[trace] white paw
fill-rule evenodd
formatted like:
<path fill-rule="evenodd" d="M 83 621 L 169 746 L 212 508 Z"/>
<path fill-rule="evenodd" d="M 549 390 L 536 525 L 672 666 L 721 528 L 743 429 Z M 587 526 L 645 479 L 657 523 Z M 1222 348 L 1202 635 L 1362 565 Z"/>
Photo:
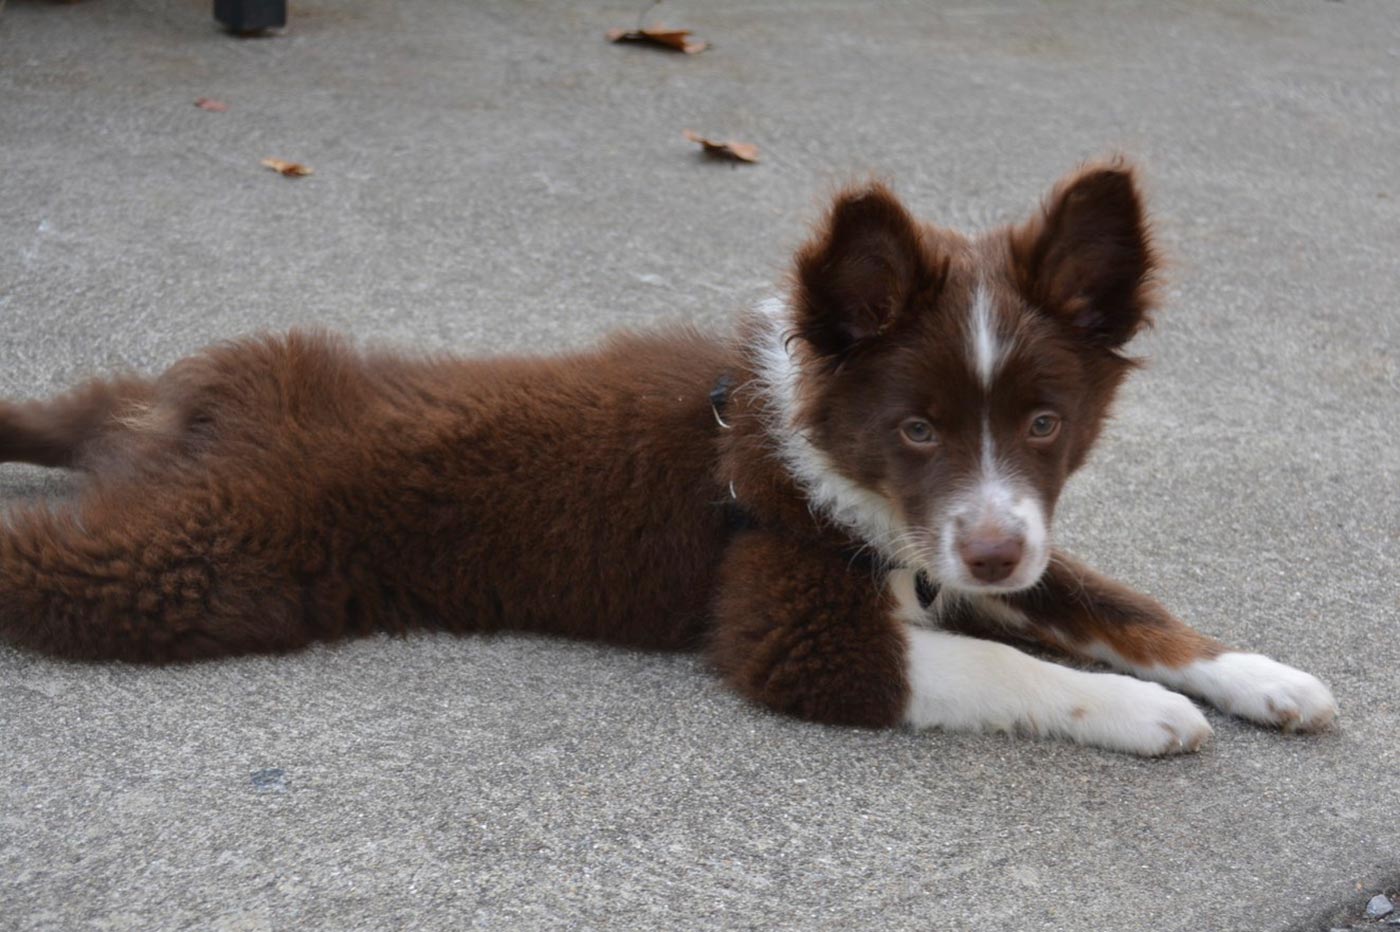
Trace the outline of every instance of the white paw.
<path fill-rule="evenodd" d="M 1147 756 L 1194 752 L 1212 736 L 1212 729 L 1199 709 L 1186 697 L 1158 685 L 1115 674 L 1085 673 L 1086 680 L 1079 686 L 1082 697 L 1070 711 L 1069 736 L 1081 743 Z"/>
<path fill-rule="evenodd" d="M 1335 700 L 1327 687 L 1312 675 L 1259 654 L 1228 652 L 1210 660 L 1193 663 L 1184 671 L 1187 686 L 1222 710 L 1238 716 L 1291 731 L 1315 731 L 1326 727 L 1334 720 L 1337 710 Z"/>

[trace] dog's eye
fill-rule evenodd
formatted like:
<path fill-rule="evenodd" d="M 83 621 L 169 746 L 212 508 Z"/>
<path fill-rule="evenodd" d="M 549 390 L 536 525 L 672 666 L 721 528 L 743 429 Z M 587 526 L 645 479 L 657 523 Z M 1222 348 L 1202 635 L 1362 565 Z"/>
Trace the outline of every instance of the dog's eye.
<path fill-rule="evenodd" d="M 914 445 L 925 446 L 936 443 L 936 433 L 932 425 L 926 420 L 918 418 L 910 418 L 901 423 L 900 430 L 905 440 Z"/>
<path fill-rule="evenodd" d="M 1040 412 L 1031 420 L 1028 432 L 1031 439 L 1044 442 L 1054 438 L 1059 431 L 1061 423 L 1060 417 L 1052 412 Z"/>

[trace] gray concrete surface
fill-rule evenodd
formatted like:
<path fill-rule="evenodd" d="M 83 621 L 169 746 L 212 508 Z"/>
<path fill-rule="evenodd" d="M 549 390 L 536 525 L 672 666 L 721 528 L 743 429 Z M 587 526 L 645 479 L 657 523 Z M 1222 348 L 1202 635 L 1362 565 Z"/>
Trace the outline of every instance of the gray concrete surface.
<path fill-rule="evenodd" d="M 1198 756 L 1156 762 L 1013 738 L 830 730 L 781 720 L 725 694 L 694 657 L 655 656 L 531 638 L 366 640 L 296 655 L 160 670 L 62 664 L 0 647 L 0 928 L 37 929 L 1285 929 L 1317 919 L 1400 876 L 1400 639 L 1396 639 L 1400 381 L 1400 11 L 1391 0 L 940 5 L 754 0 L 666 4 L 656 17 L 693 27 L 716 46 L 695 59 L 604 44 L 604 29 L 634 22 L 639 3 L 295 0 L 285 37 L 237 42 L 214 31 L 205 0 L 10 1 L 0 16 L 0 394 L 42 395 L 96 369 L 157 369 L 209 340 L 309 321 L 411 346 L 481 352 L 578 346 L 611 327 L 682 318 L 714 326 L 770 290 L 822 193 L 844 178 L 886 174 L 923 214 L 978 228 L 1022 215 L 1055 177 L 1083 158 L 1119 148 L 1144 165 L 1172 270 L 1160 326 L 1138 346 L 1156 361 L 1127 392 L 1116 427 L 1062 506 L 1061 539 L 1100 566 L 1154 593 L 1205 630 L 1310 670 L 1332 685 L 1343 709 L 1339 730 L 1317 738 L 1282 737 L 1211 713 L 1217 741 Z M 685 127 L 758 143 L 764 163 L 740 168 L 702 161 L 679 136 Z M 69 480 L 10 465 L 0 470 L 4 501 L 63 492 Z M 317 174 L 289 182 L 258 166 L 264 156 L 306 161 Z M 226 114 L 195 109 L 200 95 L 228 102 Z"/>

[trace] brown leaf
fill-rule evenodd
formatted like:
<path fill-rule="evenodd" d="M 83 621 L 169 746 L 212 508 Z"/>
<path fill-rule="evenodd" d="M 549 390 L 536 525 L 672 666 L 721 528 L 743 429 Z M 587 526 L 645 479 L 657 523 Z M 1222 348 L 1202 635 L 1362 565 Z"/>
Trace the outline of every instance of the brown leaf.
<path fill-rule="evenodd" d="M 712 141 L 689 129 L 683 131 L 684 138 L 691 142 L 699 144 L 707 155 L 756 164 L 759 159 L 759 151 L 757 145 L 729 140 L 725 141 Z"/>
<path fill-rule="evenodd" d="M 199 108 L 207 111 L 216 112 L 224 112 L 228 110 L 228 104 L 214 99 L 200 97 L 193 103 Z"/>
<path fill-rule="evenodd" d="M 314 170 L 310 167 L 299 163 L 271 158 L 261 160 L 262 165 L 288 177 L 298 177 L 311 175 Z"/>
<path fill-rule="evenodd" d="M 702 40 L 691 38 L 691 31 L 684 29 L 673 29 L 659 25 L 635 30 L 613 29 L 606 33 L 607 40 L 614 42 L 637 42 L 690 54 L 696 54 L 708 48 L 708 43 Z"/>

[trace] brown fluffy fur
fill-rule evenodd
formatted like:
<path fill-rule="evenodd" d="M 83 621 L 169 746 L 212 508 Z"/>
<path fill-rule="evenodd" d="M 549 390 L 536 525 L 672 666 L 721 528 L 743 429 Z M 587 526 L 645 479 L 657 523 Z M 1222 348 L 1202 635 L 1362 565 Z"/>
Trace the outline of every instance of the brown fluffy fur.
<path fill-rule="evenodd" d="M 0 408 L 0 452 L 10 459 L 81 465 L 92 474 L 87 489 L 71 506 L 15 511 L 0 538 L 0 624 L 10 640 L 69 657 L 161 661 L 291 649 L 318 639 L 427 625 L 462 631 L 510 627 L 661 648 L 696 644 L 702 634 L 725 536 L 722 487 L 716 481 L 708 388 L 728 362 L 723 346 L 689 333 L 616 340 L 596 352 L 560 359 L 457 362 L 359 354 L 327 334 L 295 333 L 222 345 L 181 363 L 154 382 L 94 383 L 50 404 Z"/>

